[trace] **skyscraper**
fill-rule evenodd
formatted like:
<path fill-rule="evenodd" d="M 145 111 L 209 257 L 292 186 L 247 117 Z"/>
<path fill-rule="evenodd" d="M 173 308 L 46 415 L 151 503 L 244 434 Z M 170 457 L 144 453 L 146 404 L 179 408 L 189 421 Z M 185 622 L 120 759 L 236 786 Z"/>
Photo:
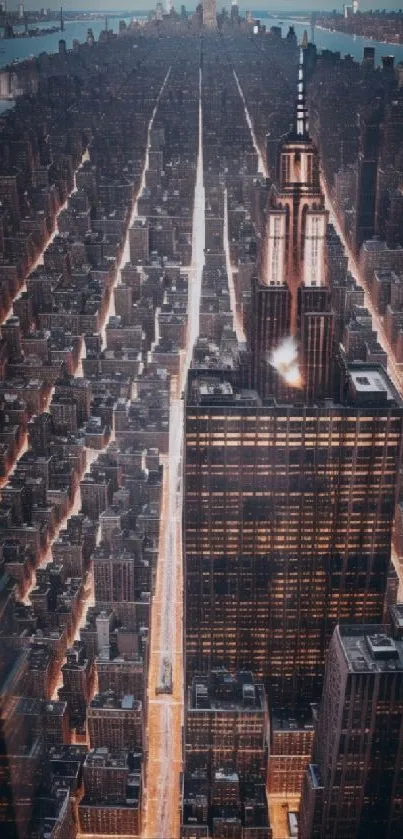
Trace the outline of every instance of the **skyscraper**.
<path fill-rule="evenodd" d="M 224 670 L 210 672 L 208 677 L 194 677 L 192 684 L 189 688 L 187 703 L 185 707 L 185 755 L 187 771 L 205 768 L 216 770 L 224 766 L 230 766 L 242 777 L 246 779 L 251 775 L 261 779 L 265 779 L 267 762 L 268 711 L 264 687 L 260 684 L 255 684 L 252 673 L 242 672 L 232 676 Z"/>
<path fill-rule="evenodd" d="M 253 286 L 252 315 L 250 330 L 253 360 L 252 379 L 262 396 L 280 395 L 289 399 L 293 392 L 285 394 L 278 376 L 273 372 L 272 355 L 290 334 L 300 346 L 300 369 L 295 379 L 298 386 L 304 388 L 307 400 L 330 393 L 330 376 L 329 361 L 332 353 L 333 323 L 325 271 L 325 249 L 327 217 L 320 185 L 318 155 L 309 134 L 304 81 L 304 49 L 301 47 L 298 74 L 298 87 L 294 128 L 282 143 L 279 149 L 277 179 L 270 189 L 267 215 L 266 237 L 261 252 L 259 274 Z"/>
<path fill-rule="evenodd" d="M 237 2 L 237 0 L 232 0 L 231 7 L 230 17 L 232 25 L 239 25 L 239 6 Z"/>
<path fill-rule="evenodd" d="M 224 670 L 218 670 L 205 677 L 195 677 L 189 692 L 185 715 L 185 750 L 186 768 L 183 779 L 181 839 L 211 836 L 221 839 L 228 837 L 247 839 L 271 839 L 272 834 L 269 822 L 265 790 L 266 776 L 268 719 L 265 693 L 262 685 L 255 684 L 252 673 L 242 672 L 232 676 Z"/>
<path fill-rule="evenodd" d="M 308 132 L 302 48 L 300 55 L 295 126 L 280 146 L 277 184 L 270 186 L 266 233 L 262 242 L 258 276 L 253 283 L 252 316 L 249 331 L 252 361 L 252 390 L 242 390 L 223 370 L 214 373 L 190 372 L 186 397 L 184 531 L 187 676 L 224 665 L 230 672 L 249 668 L 265 682 L 272 708 L 299 709 L 320 698 L 326 650 L 335 626 L 339 621 L 381 622 L 390 557 L 396 486 L 396 469 L 401 445 L 403 404 L 381 364 L 362 362 L 349 363 L 334 338 L 334 310 L 340 321 L 344 316 L 326 273 L 328 237 L 327 214 L 320 186 L 318 156 Z"/>
<path fill-rule="evenodd" d="M 190 381 L 186 398 L 184 527 L 186 632 L 186 662 L 188 675 L 222 665 L 232 671 L 249 668 L 268 684 L 270 701 L 278 706 L 290 706 L 320 698 L 326 648 L 337 621 L 380 622 L 389 564 L 396 484 L 396 473 L 402 430 L 402 403 L 381 366 L 356 363 L 336 371 L 343 384 L 339 399 L 289 405 L 273 399 L 263 401 L 255 391 L 236 390 L 225 377 L 199 376 Z"/>
<path fill-rule="evenodd" d="M 379 99 L 369 105 L 361 120 L 360 129 L 360 144 L 358 164 L 357 203 L 355 245 L 357 253 L 365 240 L 372 238 L 375 232 L 375 224 L 377 189 L 378 171 L 378 161 L 380 149 L 380 134 L 383 115 L 383 107 Z"/>
<path fill-rule="evenodd" d="M 319 710 L 314 749 L 315 764 L 309 766 L 304 781 L 300 813 L 300 839 L 374 839 L 397 839 L 403 834 L 403 779 L 401 759 L 403 744 L 403 642 L 389 637 L 381 626 L 337 626 L 329 648 L 323 696 Z"/>

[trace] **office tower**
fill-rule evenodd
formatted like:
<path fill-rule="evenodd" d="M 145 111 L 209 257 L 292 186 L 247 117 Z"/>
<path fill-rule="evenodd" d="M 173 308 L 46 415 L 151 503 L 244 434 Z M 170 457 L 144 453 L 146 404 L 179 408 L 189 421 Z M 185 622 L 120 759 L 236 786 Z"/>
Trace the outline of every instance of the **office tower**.
<path fill-rule="evenodd" d="M 216 839 L 253 839 L 272 839 L 266 800 L 267 737 L 269 728 L 266 696 L 263 685 L 255 683 L 252 673 L 244 671 L 232 675 L 225 670 L 212 670 L 207 677 L 195 676 L 189 688 L 187 704 L 185 708 L 185 771 L 183 777 L 181 839 L 189 839 L 193 837 L 212 836 Z"/>
<path fill-rule="evenodd" d="M 180 839 L 199 839 L 211 837 L 215 839 L 264 839 L 272 839 L 273 834 L 271 830 L 264 783 L 253 780 L 242 782 L 236 772 L 220 769 L 215 772 L 210 783 L 207 774 L 200 773 L 185 773 L 183 778 L 182 793 L 182 821 L 180 829 Z"/>
<path fill-rule="evenodd" d="M 375 232 L 376 199 L 377 189 L 378 162 L 380 147 L 380 131 L 383 114 L 383 108 L 378 99 L 375 105 L 371 104 L 360 117 L 360 143 L 358 165 L 357 202 L 355 241 L 355 246 L 357 253 L 365 240 L 372 238 Z"/>
<path fill-rule="evenodd" d="M 70 717 L 73 725 L 81 726 L 86 716 L 86 706 L 92 694 L 94 674 L 94 666 L 86 657 L 84 646 L 79 642 L 74 642 L 73 646 L 67 650 L 66 657 L 66 663 L 61 667 L 63 678 L 63 686 L 58 691 L 59 699 L 67 702 Z"/>
<path fill-rule="evenodd" d="M 106 543 L 102 543 L 94 552 L 93 556 L 94 568 L 94 586 L 96 603 L 129 602 L 136 601 L 136 594 L 138 583 L 136 576 L 136 568 L 140 563 L 132 553 L 125 550 L 117 551 L 111 550 Z"/>
<path fill-rule="evenodd" d="M 188 696 L 185 708 L 185 759 L 187 771 L 207 768 L 209 772 L 224 766 L 232 766 L 241 777 L 256 777 L 265 778 L 267 759 L 268 711 L 265 691 L 262 684 L 256 684 L 253 675 L 248 671 L 238 672 L 233 676 L 224 670 L 212 670 L 208 676 L 194 676 L 188 691 Z"/>
<path fill-rule="evenodd" d="M 20 220 L 22 203 L 23 187 L 23 177 L 21 172 L 17 170 L 13 170 L 6 173 L 0 174 L 0 199 L 7 210 L 10 211 L 12 223 L 18 225 Z"/>
<path fill-rule="evenodd" d="M 403 603 L 399 602 L 400 603 L 396 603 L 390 607 L 390 617 L 391 631 L 392 637 L 399 640 L 403 640 Z"/>
<path fill-rule="evenodd" d="M 336 628 L 329 649 L 323 693 L 318 715 L 314 749 L 314 763 L 310 765 L 305 775 L 300 809 L 299 836 L 303 839 L 380 839 L 399 839 L 403 832 L 403 779 L 401 758 L 403 746 L 403 641 L 391 639 L 382 626 L 341 625 Z"/>
<path fill-rule="evenodd" d="M 101 651 L 96 659 L 96 668 L 97 672 L 99 689 L 101 693 L 109 691 L 113 691 L 117 696 L 121 697 L 133 694 L 137 697 L 143 698 L 146 690 L 146 674 L 145 663 L 146 655 L 141 653 L 131 655 L 124 655 L 118 651 L 114 654 L 107 651 Z"/>
<path fill-rule="evenodd" d="M 141 827 L 141 795 L 142 787 L 141 764 L 142 756 L 140 752 L 131 755 L 126 751 L 111 754 L 106 747 L 90 750 L 85 760 L 83 768 L 83 775 L 85 795 L 81 800 L 78 809 L 80 828 L 83 833 L 115 835 L 139 835 Z"/>
<path fill-rule="evenodd" d="M 364 47 L 363 56 L 363 67 L 373 70 L 375 67 L 375 47 Z"/>
<path fill-rule="evenodd" d="M 110 482 L 107 478 L 104 473 L 93 470 L 90 474 L 86 474 L 80 484 L 82 507 L 82 512 L 92 520 L 96 521 L 104 510 L 107 509 L 111 490 Z"/>
<path fill-rule="evenodd" d="M 10 316 L 4 324 L 2 324 L 1 331 L 2 337 L 5 341 L 8 355 L 11 360 L 16 361 L 20 361 L 23 357 L 22 337 L 21 334 L 19 318 L 15 316 Z"/>
<path fill-rule="evenodd" d="M 270 735 L 269 758 L 267 772 L 267 788 L 269 794 L 284 797 L 300 795 L 302 783 L 305 771 L 312 757 L 312 753 L 314 734 L 314 729 L 311 708 L 308 713 L 285 714 L 280 711 L 275 711 L 271 714 L 270 725 Z"/>
<path fill-rule="evenodd" d="M 320 186 L 318 155 L 309 134 L 304 81 L 304 60 L 305 50 L 301 47 L 298 77 L 298 88 L 294 129 L 279 146 L 277 179 L 270 189 L 265 239 L 261 251 L 259 270 L 252 289 L 252 316 L 249 332 L 252 354 L 252 382 L 262 396 L 276 395 L 289 400 L 294 393 L 281 387 L 281 380 L 273 369 L 273 354 L 291 334 L 299 347 L 299 359 L 295 366 L 295 383 L 303 392 L 299 394 L 307 400 L 329 395 L 331 386 L 329 363 L 333 346 L 333 316 L 326 287 L 325 254 L 327 215 Z"/>
<path fill-rule="evenodd" d="M 70 735 L 69 726 L 69 716 L 66 702 L 51 701 L 53 702 L 44 703 L 43 712 L 43 728 L 45 740 L 47 746 L 58 744 L 68 743 Z"/>
<path fill-rule="evenodd" d="M 273 400 L 262 401 L 256 391 L 241 391 L 227 381 L 223 369 L 221 379 L 201 374 L 190 380 L 186 399 L 184 529 L 186 635 L 186 674 L 203 673 L 221 665 L 233 672 L 248 668 L 267 684 L 272 704 L 290 707 L 319 698 L 326 650 L 337 621 L 377 622 L 381 621 L 390 555 L 397 473 L 402 429 L 402 403 L 381 365 L 341 362 L 335 372 L 341 383 L 339 398 L 289 405 Z"/>
<path fill-rule="evenodd" d="M 134 751 L 143 747 L 143 710 L 141 701 L 134 699 L 134 695 L 126 695 L 121 698 L 109 691 L 101 694 L 96 694 L 90 703 L 87 715 L 90 746 L 94 748 L 105 746 L 112 752 L 116 752 L 126 749 Z"/>
<path fill-rule="evenodd" d="M 31 725 L 30 714 L 25 713 L 26 707 L 21 709 L 19 696 L 23 687 L 27 655 L 26 650 L 21 650 L 17 656 L 14 649 L 5 647 L 2 652 L 1 670 L 0 739 L 0 835 L 6 839 L 17 839 L 21 836 L 29 836 L 29 823 L 33 813 L 34 799 L 38 792 L 40 780 L 40 770 L 44 752 L 44 745 L 38 725 L 39 719 L 36 715 L 35 724 Z"/>
<path fill-rule="evenodd" d="M 129 230 L 130 254 L 131 261 L 134 265 L 139 260 L 149 260 L 149 223 L 147 218 L 143 217 L 139 217 L 134 220 L 133 226 Z"/>
<path fill-rule="evenodd" d="M 394 72 L 394 56 L 392 55 L 384 55 L 386 56 L 382 56 L 382 68 L 383 72 L 389 74 L 389 76 L 393 76 Z"/>
<path fill-rule="evenodd" d="M 232 25 L 239 25 L 239 6 L 237 2 L 237 0 L 232 0 L 231 7 L 230 17 Z"/>
<path fill-rule="evenodd" d="M 379 153 L 377 175 L 376 213 L 375 226 L 375 231 L 377 235 L 386 240 L 390 248 L 400 243 L 403 236 L 401 225 L 402 215 L 401 169 L 400 164 L 401 151 L 403 140 L 403 100 L 400 94 L 385 106 L 380 135 Z"/>
<path fill-rule="evenodd" d="M 216 0 L 202 0 L 203 14 L 203 22 L 204 26 L 208 29 L 216 29 L 217 25 L 216 12 Z"/>

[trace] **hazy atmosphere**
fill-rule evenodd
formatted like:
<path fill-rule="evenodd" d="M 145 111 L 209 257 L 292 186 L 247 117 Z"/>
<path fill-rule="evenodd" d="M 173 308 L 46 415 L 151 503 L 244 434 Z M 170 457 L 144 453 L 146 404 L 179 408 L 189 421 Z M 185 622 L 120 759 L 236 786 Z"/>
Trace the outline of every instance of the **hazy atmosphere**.
<path fill-rule="evenodd" d="M 271 12 L 279 11 L 283 15 L 289 14 L 291 11 L 320 10 L 330 11 L 335 8 L 342 10 L 342 3 L 338 3 L 333 0 L 312 0 L 308 3 L 304 2 L 299 3 L 294 0 L 284 0 L 283 4 L 279 5 L 278 0 L 253 0 L 249 6 L 254 10 L 265 10 Z M 112 11 L 127 10 L 134 13 L 139 10 L 156 8 L 156 3 L 149 0 L 143 0 L 139 2 L 113 3 L 109 0 L 86 0 L 82 4 L 76 0 L 64 0 L 63 7 L 67 10 L 93 10 Z M 375 6 L 367 0 L 363 0 L 360 4 L 360 10 L 368 10 L 379 7 L 391 10 L 396 10 L 401 7 L 392 0 L 383 0 Z M 60 9 L 60 0 L 47 0 L 45 8 Z M 24 6 L 28 9 L 39 9 L 40 3 L 33 0 L 27 0 Z M 225 6 L 229 7 L 230 3 L 217 2 L 217 10 Z M 10 9 L 19 7 L 16 0 L 8 3 Z M 186 8 L 194 9 L 197 3 L 193 2 L 185 3 Z M 239 10 L 244 11 L 250 7 L 241 2 Z M 181 2 L 172 4 L 179 9 Z"/>

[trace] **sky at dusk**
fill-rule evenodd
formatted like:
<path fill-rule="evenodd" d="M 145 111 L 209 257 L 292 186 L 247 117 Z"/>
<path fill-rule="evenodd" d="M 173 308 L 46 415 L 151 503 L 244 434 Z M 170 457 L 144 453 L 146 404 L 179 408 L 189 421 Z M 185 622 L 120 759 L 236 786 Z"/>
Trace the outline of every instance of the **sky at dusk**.
<path fill-rule="evenodd" d="M 250 0 L 249 4 L 239 3 L 241 10 L 249 8 L 271 11 L 281 11 L 281 15 L 285 17 L 288 10 L 295 11 L 299 9 L 303 11 L 310 9 L 315 10 L 331 10 L 335 8 L 342 10 L 343 3 L 338 0 L 291 0 L 283 0 L 283 4 L 276 0 Z M 117 3 L 107 0 L 64 0 L 63 5 L 66 10 L 93 10 L 107 11 L 126 9 L 135 14 L 137 10 L 155 8 L 157 0 L 123 0 Z M 397 10 L 403 7 L 403 0 L 380 0 L 376 3 L 371 0 L 361 0 L 360 9 L 364 11 L 373 8 L 384 8 L 388 10 Z M 38 9 L 42 7 L 60 9 L 60 0 L 25 0 L 25 8 L 30 9 Z M 216 0 L 218 10 L 224 6 L 230 8 L 230 0 Z M 196 7 L 196 0 L 185 0 L 185 5 L 189 10 Z M 8 5 L 10 9 L 18 7 L 18 0 L 9 0 Z M 174 5 L 178 10 L 183 0 L 174 0 Z"/>

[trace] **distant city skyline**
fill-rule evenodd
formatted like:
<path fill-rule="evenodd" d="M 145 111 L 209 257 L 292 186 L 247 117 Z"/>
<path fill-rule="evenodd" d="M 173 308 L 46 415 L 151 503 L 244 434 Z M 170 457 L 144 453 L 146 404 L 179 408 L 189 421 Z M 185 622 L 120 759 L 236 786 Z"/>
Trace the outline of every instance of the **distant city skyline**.
<path fill-rule="evenodd" d="M 239 3 L 240 9 L 244 10 L 248 9 L 282 13 L 285 17 L 292 12 L 317 11 L 330 11 L 335 8 L 342 11 L 343 3 L 336 0 L 313 0 L 298 2 L 294 0 L 287 0 L 281 9 L 278 0 L 252 0 L 251 4 Z M 157 0 L 128 0 L 115 9 L 111 8 L 111 0 L 85 0 L 85 2 L 78 2 L 78 0 L 64 0 L 63 7 L 66 11 L 115 11 L 123 10 L 135 13 L 142 10 L 155 8 Z M 368 0 L 360 0 L 360 10 L 367 11 L 381 6 L 388 11 L 397 11 L 396 0 L 383 0 L 379 5 Z M 43 4 L 37 0 L 26 0 L 25 5 L 26 10 L 36 10 L 43 7 L 58 10 L 61 4 L 59 0 L 44 0 Z M 230 7 L 232 2 L 219 0 L 217 7 L 220 11 L 222 7 Z M 17 0 L 9 0 L 8 5 L 10 10 L 19 8 Z M 191 10 L 198 4 L 194 0 L 184 3 L 185 7 Z M 178 0 L 173 5 L 180 9 L 181 4 Z"/>

